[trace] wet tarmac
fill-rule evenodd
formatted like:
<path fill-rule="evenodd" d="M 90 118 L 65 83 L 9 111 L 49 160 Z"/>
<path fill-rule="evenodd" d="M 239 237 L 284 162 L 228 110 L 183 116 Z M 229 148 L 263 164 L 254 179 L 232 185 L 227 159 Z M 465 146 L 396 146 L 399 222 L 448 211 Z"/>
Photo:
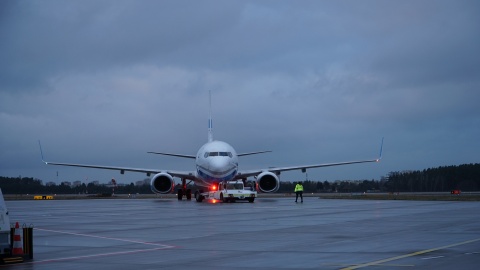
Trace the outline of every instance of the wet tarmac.
<path fill-rule="evenodd" d="M 312 197 L 305 198 L 304 203 L 295 203 L 293 198 L 260 198 L 253 203 L 200 203 L 170 199 L 132 199 L 25 201 L 6 201 L 11 221 L 34 226 L 34 260 L 27 263 L 0 267 L 12 269 L 230 269 L 477 269 L 480 261 L 480 203 L 474 202 L 325 200 Z"/>

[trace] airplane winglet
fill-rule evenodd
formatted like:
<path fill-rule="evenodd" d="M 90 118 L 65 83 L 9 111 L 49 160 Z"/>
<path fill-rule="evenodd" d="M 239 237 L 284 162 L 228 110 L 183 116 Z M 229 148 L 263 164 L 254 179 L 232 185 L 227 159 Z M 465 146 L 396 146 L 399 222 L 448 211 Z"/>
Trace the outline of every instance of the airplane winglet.
<path fill-rule="evenodd" d="M 49 163 L 45 161 L 44 158 L 43 152 L 40 140 L 38 140 L 40 150 L 41 156 L 42 163 L 43 161 L 46 165 L 47 164 Z"/>
<path fill-rule="evenodd" d="M 382 158 L 383 147 L 384 137 L 382 137 L 381 145 L 380 149 L 379 158 L 378 157 L 377 162 L 379 162 Z"/>

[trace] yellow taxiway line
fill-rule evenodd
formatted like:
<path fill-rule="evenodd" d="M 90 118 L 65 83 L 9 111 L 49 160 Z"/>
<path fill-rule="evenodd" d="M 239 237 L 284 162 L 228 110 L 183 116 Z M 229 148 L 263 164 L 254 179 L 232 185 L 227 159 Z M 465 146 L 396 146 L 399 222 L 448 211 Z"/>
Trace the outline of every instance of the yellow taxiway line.
<path fill-rule="evenodd" d="M 424 250 L 419 251 L 407 254 L 389 258 L 371 262 L 352 266 L 345 268 L 340 269 L 342 270 L 352 270 L 366 267 L 370 266 L 379 265 L 384 263 L 393 261 L 409 257 L 411 257 L 428 253 L 453 247 L 467 244 L 475 242 L 480 241 L 480 238 L 476 239 L 475 239 L 462 242 L 449 245 L 430 249 Z"/>

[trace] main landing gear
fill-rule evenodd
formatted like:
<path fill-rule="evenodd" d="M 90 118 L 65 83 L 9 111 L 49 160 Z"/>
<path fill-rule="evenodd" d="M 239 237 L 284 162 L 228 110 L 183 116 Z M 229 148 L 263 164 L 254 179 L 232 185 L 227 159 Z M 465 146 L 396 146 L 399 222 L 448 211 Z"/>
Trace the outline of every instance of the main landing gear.
<path fill-rule="evenodd" d="M 182 179 L 182 188 L 177 190 L 177 194 L 178 200 L 182 200 L 184 194 L 187 200 L 191 200 L 192 196 L 191 189 L 187 189 L 186 179 Z"/>

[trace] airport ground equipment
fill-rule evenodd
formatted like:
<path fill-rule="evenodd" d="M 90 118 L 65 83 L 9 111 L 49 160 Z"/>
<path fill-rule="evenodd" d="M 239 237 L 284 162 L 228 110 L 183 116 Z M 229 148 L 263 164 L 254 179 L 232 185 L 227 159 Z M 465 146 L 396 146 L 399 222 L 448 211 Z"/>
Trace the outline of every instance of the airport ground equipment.
<path fill-rule="evenodd" d="M 207 192 L 204 192 L 200 190 L 195 193 L 195 198 L 197 202 L 201 202 L 205 199 L 214 200 L 218 200 L 224 202 L 234 202 L 238 200 L 246 200 L 252 204 L 257 196 L 257 192 L 252 188 L 244 186 L 244 183 L 241 179 L 236 181 L 227 181 L 221 182 L 211 190 Z"/>
<path fill-rule="evenodd" d="M 35 197 L 34 195 L 34 200 L 53 200 L 54 198 L 54 197 L 50 195 L 51 196 L 43 195 L 36 195 Z"/>
<path fill-rule="evenodd" d="M 3 195 L 0 188 L 0 264 L 6 264 L 19 263 L 33 259 L 33 228 L 24 226 L 21 228 L 17 221 L 15 225 L 11 227 L 8 210 L 7 210 Z"/>
<path fill-rule="evenodd" d="M 9 254 L 10 252 L 10 220 L 8 215 L 8 211 L 1 191 L 0 189 L 0 255 Z"/>

